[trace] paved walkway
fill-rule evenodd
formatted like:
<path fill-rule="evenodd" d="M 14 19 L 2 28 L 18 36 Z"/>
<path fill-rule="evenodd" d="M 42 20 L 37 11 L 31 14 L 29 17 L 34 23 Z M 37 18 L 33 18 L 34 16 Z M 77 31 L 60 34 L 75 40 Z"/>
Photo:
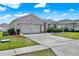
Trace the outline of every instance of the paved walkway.
<path fill-rule="evenodd" d="M 37 34 L 27 35 L 23 35 L 39 43 L 44 46 L 48 46 L 47 47 L 52 49 L 57 55 L 62 56 L 77 56 L 78 55 L 79 57 L 79 41 L 78 41 L 71 39 L 62 37 L 54 36 L 50 34 L 46 33 L 42 33 L 44 34 Z"/>
<path fill-rule="evenodd" d="M 46 49 L 47 49 L 49 48 L 42 45 L 34 45 L 36 46 L 32 46 L 20 48 L 12 49 L 10 50 L 0 51 L 0 56 L 10 56 L 22 54 L 32 52 L 41 50 Z"/>

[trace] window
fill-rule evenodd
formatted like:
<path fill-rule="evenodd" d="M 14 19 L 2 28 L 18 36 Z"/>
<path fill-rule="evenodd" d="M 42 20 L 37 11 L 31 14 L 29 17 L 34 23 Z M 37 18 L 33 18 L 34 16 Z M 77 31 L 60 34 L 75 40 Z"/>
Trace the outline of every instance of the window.
<path fill-rule="evenodd" d="M 51 24 L 48 24 L 48 28 L 51 28 Z"/>
<path fill-rule="evenodd" d="M 56 24 L 54 24 L 54 28 L 56 28 Z"/>

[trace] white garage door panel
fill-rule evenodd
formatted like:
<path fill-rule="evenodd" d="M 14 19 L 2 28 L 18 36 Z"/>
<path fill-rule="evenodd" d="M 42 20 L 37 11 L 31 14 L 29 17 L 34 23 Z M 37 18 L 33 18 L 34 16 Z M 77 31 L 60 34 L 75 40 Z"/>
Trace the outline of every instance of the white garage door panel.
<path fill-rule="evenodd" d="M 34 25 L 28 24 L 26 25 L 22 25 L 21 28 L 21 32 L 24 33 L 36 33 L 40 32 L 40 25 Z"/>

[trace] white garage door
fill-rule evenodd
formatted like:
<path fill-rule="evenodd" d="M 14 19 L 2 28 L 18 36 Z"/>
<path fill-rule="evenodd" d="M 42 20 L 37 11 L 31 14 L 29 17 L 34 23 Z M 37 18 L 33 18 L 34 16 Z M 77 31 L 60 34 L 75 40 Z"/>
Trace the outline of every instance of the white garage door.
<path fill-rule="evenodd" d="M 21 32 L 25 34 L 26 33 L 39 33 L 40 31 L 40 25 L 28 24 L 23 24 L 21 27 Z"/>

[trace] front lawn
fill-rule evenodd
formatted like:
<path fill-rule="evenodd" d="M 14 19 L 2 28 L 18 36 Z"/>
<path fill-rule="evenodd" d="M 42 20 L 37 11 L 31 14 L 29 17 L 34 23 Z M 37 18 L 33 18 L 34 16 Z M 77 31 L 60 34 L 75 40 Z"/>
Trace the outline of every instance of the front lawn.
<path fill-rule="evenodd" d="M 53 35 L 60 36 L 70 38 L 75 39 L 79 39 L 79 32 L 65 32 L 60 34 L 55 34 Z"/>
<path fill-rule="evenodd" d="M 56 55 L 53 51 L 49 49 L 44 49 L 46 50 L 43 50 L 32 52 L 19 55 L 20 56 L 56 56 Z"/>
<path fill-rule="evenodd" d="M 3 33 L 4 32 L 0 32 L 0 39 L 2 37 Z"/>
<path fill-rule="evenodd" d="M 1 40 L 6 38 L 7 39 L 11 39 L 11 41 L 10 42 L 0 43 L 0 51 L 3 50 L 5 50 L 10 49 L 23 47 L 36 45 L 39 44 L 23 36 L 19 35 L 13 35 L 11 36 L 4 36 L 1 38 L 0 39 Z"/>

